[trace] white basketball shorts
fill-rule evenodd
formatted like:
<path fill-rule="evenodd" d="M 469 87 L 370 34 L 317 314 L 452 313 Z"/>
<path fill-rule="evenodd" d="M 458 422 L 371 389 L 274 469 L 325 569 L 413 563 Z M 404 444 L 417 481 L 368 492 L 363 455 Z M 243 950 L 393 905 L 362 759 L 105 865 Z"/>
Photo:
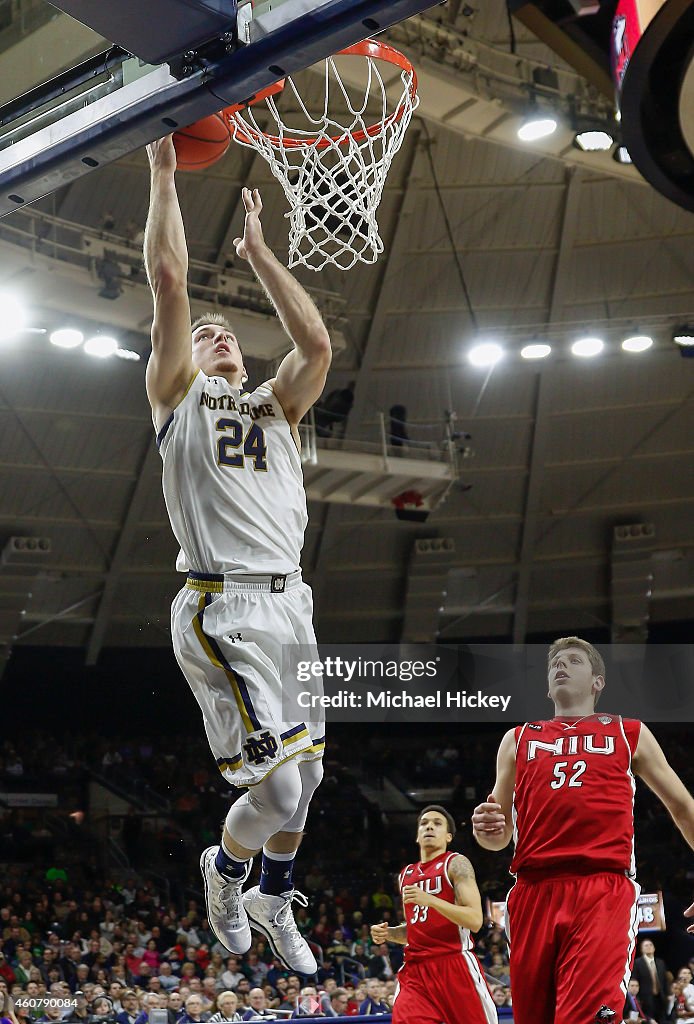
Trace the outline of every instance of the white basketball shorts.
<path fill-rule="evenodd" d="M 241 576 L 192 573 L 172 604 L 172 633 L 174 653 L 200 707 L 208 740 L 220 771 L 233 786 L 251 786 L 260 782 L 276 767 L 288 759 L 313 760 L 322 756 L 325 743 L 324 712 L 311 712 L 312 722 L 282 720 L 282 653 L 284 645 L 307 645 L 318 655 L 312 621 L 312 593 L 298 571 L 287 576 Z M 323 692 L 321 677 L 302 687 L 320 696 Z"/>

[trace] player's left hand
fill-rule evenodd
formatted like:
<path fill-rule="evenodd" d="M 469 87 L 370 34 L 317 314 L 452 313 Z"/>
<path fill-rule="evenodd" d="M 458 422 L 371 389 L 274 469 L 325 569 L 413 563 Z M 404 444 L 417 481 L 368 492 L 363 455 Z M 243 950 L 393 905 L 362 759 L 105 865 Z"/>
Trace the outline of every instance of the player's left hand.
<path fill-rule="evenodd" d="M 262 209 L 262 200 L 258 189 L 251 190 L 247 188 L 242 188 L 242 198 L 246 213 L 243 238 L 234 238 L 233 243 L 237 253 L 242 258 L 248 260 L 265 245 L 260 216 Z"/>
<path fill-rule="evenodd" d="M 694 918 L 694 902 L 684 912 L 684 916 L 688 918 Z M 686 928 L 688 934 L 694 934 L 694 923 L 692 923 Z"/>
<path fill-rule="evenodd" d="M 433 899 L 432 895 L 416 885 L 407 885 L 402 887 L 402 899 L 404 904 L 417 904 L 421 906 L 429 906 L 433 904 Z"/>

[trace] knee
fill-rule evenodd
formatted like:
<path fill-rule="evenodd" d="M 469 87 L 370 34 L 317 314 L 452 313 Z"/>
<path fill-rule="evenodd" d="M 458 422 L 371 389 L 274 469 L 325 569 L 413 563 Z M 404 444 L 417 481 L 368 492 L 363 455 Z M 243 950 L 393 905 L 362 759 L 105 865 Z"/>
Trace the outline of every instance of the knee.
<path fill-rule="evenodd" d="M 302 781 L 296 763 L 289 762 L 280 766 L 269 776 L 256 786 L 249 793 L 249 802 L 262 814 L 278 822 L 284 822 L 294 815 L 301 800 L 302 792 Z"/>
<path fill-rule="evenodd" d="M 313 795 L 323 779 L 324 772 L 322 759 L 318 759 L 313 761 L 304 762 L 300 765 L 300 769 L 302 781 L 302 798 L 310 797 Z"/>

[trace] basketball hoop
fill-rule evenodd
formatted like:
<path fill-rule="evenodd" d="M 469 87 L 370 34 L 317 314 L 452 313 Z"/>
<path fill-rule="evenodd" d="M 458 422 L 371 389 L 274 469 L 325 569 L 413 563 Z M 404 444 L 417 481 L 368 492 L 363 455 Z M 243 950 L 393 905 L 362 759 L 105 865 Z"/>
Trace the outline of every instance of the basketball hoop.
<path fill-rule="evenodd" d="M 383 250 L 376 217 L 389 167 L 400 147 L 418 101 L 416 72 L 406 56 L 385 43 L 368 39 L 342 50 L 324 61 L 324 96 L 321 114 L 312 115 L 292 78 L 286 78 L 284 86 L 292 91 L 304 127 L 286 126 L 274 98 L 283 87 L 278 84 L 246 105 L 226 108 L 232 138 L 242 145 L 253 148 L 265 158 L 290 202 L 289 267 L 303 265 L 318 272 L 329 262 L 346 271 L 358 261 L 373 264 Z M 335 61 L 342 57 L 363 57 L 366 62 L 366 84 L 363 102 L 353 103 Z M 379 61 L 399 70 L 399 99 L 391 103 Z M 268 131 L 260 126 L 251 106 L 264 99 L 272 119 Z M 328 112 L 331 95 L 337 88 L 346 108 L 345 113 Z"/>

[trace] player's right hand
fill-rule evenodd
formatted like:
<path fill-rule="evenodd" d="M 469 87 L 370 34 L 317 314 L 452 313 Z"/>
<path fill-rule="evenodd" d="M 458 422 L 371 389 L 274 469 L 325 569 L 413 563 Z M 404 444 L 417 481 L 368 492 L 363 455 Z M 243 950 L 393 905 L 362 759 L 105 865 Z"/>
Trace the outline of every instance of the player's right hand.
<path fill-rule="evenodd" d="M 372 925 L 370 931 L 373 942 L 379 945 L 388 941 L 388 927 L 387 923 L 382 922 L 377 924 Z"/>
<path fill-rule="evenodd" d="M 494 801 L 494 797 L 491 793 L 486 801 L 476 806 L 472 815 L 473 832 L 490 835 L 503 835 L 506 825 L 506 820 L 501 805 Z"/>
<path fill-rule="evenodd" d="M 246 213 L 243 237 L 234 238 L 233 242 L 238 256 L 246 260 L 263 248 L 265 244 L 260 218 L 262 210 L 262 200 L 258 189 L 253 190 L 243 187 L 242 192 L 242 199 Z"/>
<path fill-rule="evenodd" d="M 173 135 L 168 135 L 147 145 L 146 149 L 151 169 L 176 171 L 177 163 L 176 154 L 173 142 Z"/>

